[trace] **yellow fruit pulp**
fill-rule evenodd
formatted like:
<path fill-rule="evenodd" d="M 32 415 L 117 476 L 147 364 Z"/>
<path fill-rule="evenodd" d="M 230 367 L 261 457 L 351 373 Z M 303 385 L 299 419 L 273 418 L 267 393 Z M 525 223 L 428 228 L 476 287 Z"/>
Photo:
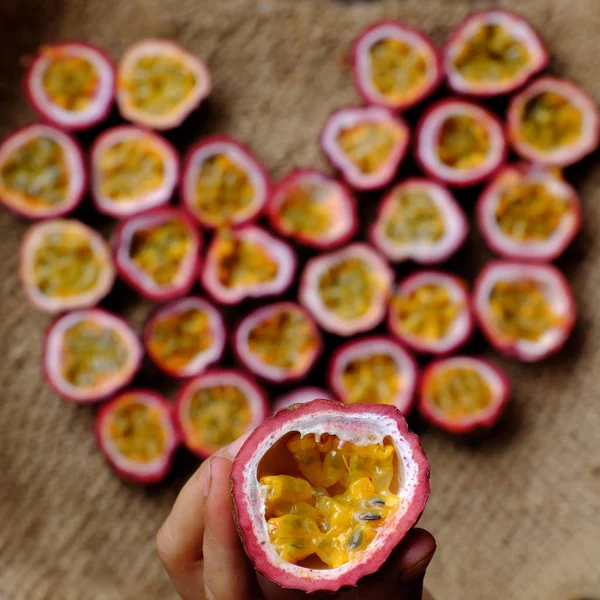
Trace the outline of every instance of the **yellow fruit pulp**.
<path fill-rule="evenodd" d="M 265 456 L 258 467 L 259 482 L 266 488 L 265 514 L 270 540 L 283 560 L 302 566 L 314 568 L 337 568 L 359 558 L 399 506 L 400 498 L 393 493 L 397 471 L 394 446 L 390 443 L 359 446 L 348 442 L 342 443 L 336 436 L 324 434 L 318 441 L 312 433 L 302 437 L 296 432 L 281 439 Z"/>
<path fill-rule="evenodd" d="M 441 127 L 438 150 L 439 159 L 446 165 L 455 169 L 472 169 L 483 163 L 487 158 L 490 147 L 489 135 L 485 127 L 473 117 L 466 115 L 452 116 L 445 119 Z"/>
<path fill-rule="evenodd" d="M 341 130 L 336 138 L 341 150 L 345 153 L 360 171 L 366 175 L 374 173 L 382 166 L 389 157 L 395 145 L 399 140 L 399 134 L 390 126 L 382 123 L 372 122 L 364 122 Z"/>
<path fill-rule="evenodd" d="M 289 235 L 298 234 L 310 237 L 327 232 L 332 225 L 334 216 L 331 212 L 330 204 L 317 200 L 318 187 L 311 184 L 303 184 L 292 187 L 288 190 L 284 199 L 279 206 L 279 214 L 282 226 Z"/>
<path fill-rule="evenodd" d="M 346 393 L 343 401 L 350 403 L 363 403 L 390 404 L 395 398 L 402 386 L 401 372 L 396 360 L 390 354 L 381 353 L 368 355 L 351 360 L 345 365 L 342 375 L 342 384 Z"/>

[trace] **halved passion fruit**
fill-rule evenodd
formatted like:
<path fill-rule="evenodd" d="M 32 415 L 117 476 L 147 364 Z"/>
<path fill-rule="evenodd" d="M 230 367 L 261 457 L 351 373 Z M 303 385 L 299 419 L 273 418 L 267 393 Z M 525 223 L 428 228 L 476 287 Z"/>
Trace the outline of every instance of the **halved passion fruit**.
<path fill-rule="evenodd" d="M 504 372 L 488 361 L 470 356 L 456 356 L 439 360 L 429 364 L 423 373 L 419 401 L 419 411 L 426 420 L 451 433 L 462 434 L 481 428 L 490 428 L 498 421 L 509 399 L 510 393 L 510 383 Z"/>
<path fill-rule="evenodd" d="M 301 379 L 310 372 L 322 349 L 322 340 L 317 326 L 307 311 L 294 302 L 280 302 L 262 307 L 252 312 L 241 321 L 236 330 L 234 337 L 234 348 L 237 356 L 243 365 L 256 375 L 276 383 Z"/>
<path fill-rule="evenodd" d="M 519 88 L 531 77 L 546 67 L 549 60 L 549 55 L 543 41 L 529 22 L 519 15 L 503 9 L 492 9 L 470 15 L 452 31 L 443 53 L 444 68 L 449 86 L 457 93 L 483 97 L 509 93 Z"/>
<path fill-rule="evenodd" d="M 354 42 L 352 51 L 355 87 L 367 103 L 387 107 L 393 110 L 404 110 L 413 106 L 432 93 L 439 84 L 442 77 L 442 71 L 438 51 L 429 38 L 419 31 L 397 21 L 385 21 L 372 25 L 362 32 Z"/>
<path fill-rule="evenodd" d="M 391 300 L 388 321 L 389 330 L 403 343 L 418 352 L 433 354 L 446 354 L 465 344 L 473 333 L 473 322 L 466 282 L 454 275 L 438 271 L 422 271 L 410 275 L 400 282 Z"/>
<path fill-rule="evenodd" d="M 379 206 L 377 218 L 370 230 L 370 236 L 373 243 L 389 260 L 396 262 L 411 260 L 423 264 L 442 262 L 447 259 L 463 245 L 468 233 L 469 227 L 466 217 L 451 193 L 444 187 L 427 179 L 411 178 L 397 185 L 385 195 Z"/>
<path fill-rule="evenodd" d="M 349 185 L 360 190 L 378 189 L 390 183 L 396 175 L 399 167 L 406 154 L 411 133 L 405 122 L 388 109 L 381 107 L 346 107 L 338 110 L 329 117 L 324 127 L 320 138 L 322 149 L 333 166 L 339 170 Z"/>
<path fill-rule="evenodd" d="M 179 161 L 176 149 L 164 138 L 150 131 L 133 126 L 118 126 L 106 131 L 98 137 L 92 149 L 91 158 L 92 193 L 97 209 L 104 214 L 118 218 L 122 218 L 167 204 L 172 196 L 179 179 Z"/>
<path fill-rule="evenodd" d="M 96 304 L 108 294 L 114 284 L 115 272 L 108 245 L 100 234 L 77 220 L 55 219 L 34 225 L 28 229 L 21 244 L 19 275 L 29 300 L 36 308 L 49 313 L 57 313 L 80 308 L 87 308 Z"/>
<path fill-rule="evenodd" d="M 234 230 L 222 230 L 216 235 L 207 251 L 204 266 L 201 275 L 201 283 L 215 300 L 223 304 L 235 304 L 247 298 L 263 297 L 279 294 L 286 290 L 292 282 L 296 266 L 296 258 L 291 248 L 284 242 L 272 236 L 264 230 L 258 227 L 247 225 Z"/>
<path fill-rule="evenodd" d="M 268 204 L 267 211 L 271 226 L 282 235 L 292 238 L 297 242 L 314 248 L 323 249 L 331 248 L 346 243 L 354 234 L 358 226 L 355 201 L 349 189 L 331 177 L 314 169 L 300 169 L 292 172 L 285 177 L 274 187 Z"/>
<path fill-rule="evenodd" d="M 85 191 L 86 177 L 82 152 L 77 142 L 70 136 L 49 125 L 39 124 L 32 124 L 17 131 L 5 138 L 0 145 L 0 203 L 13 212 L 29 219 L 41 219 L 62 216 L 72 211 L 80 202 Z"/>
<path fill-rule="evenodd" d="M 161 307 L 150 316 L 144 328 L 143 337 L 148 354 L 154 363 L 164 372 L 175 377 L 189 377 L 199 374 L 209 365 L 219 360 L 222 356 L 226 340 L 226 331 L 222 316 L 219 311 L 203 298 L 195 295 L 177 299 Z"/>
<path fill-rule="evenodd" d="M 288 408 L 295 404 L 303 404 L 318 399 L 323 399 L 332 401 L 336 401 L 331 393 L 321 388 L 309 386 L 297 389 L 286 394 L 275 401 L 273 405 L 274 412 Z"/>
<path fill-rule="evenodd" d="M 118 70 L 117 101 L 122 117 L 144 127 L 161 130 L 171 129 L 180 126 L 190 113 L 209 95 L 212 86 L 210 74 L 204 62 L 198 57 L 185 50 L 175 43 L 167 40 L 144 40 L 131 45 L 121 59 Z"/>
<path fill-rule="evenodd" d="M 72 402 L 85 403 L 101 400 L 113 394 L 130 383 L 140 367 L 143 355 L 143 348 L 136 334 L 122 318 L 101 309 L 85 309 L 71 312 L 57 319 L 49 328 L 46 334 L 43 352 L 43 368 L 45 377 L 50 385 L 58 395 Z"/>
<path fill-rule="evenodd" d="M 411 411 L 418 378 L 418 370 L 415 360 L 401 345 L 390 337 L 380 336 L 369 336 L 361 339 L 350 341 L 339 348 L 333 356 L 329 369 L 329 385 L 339 399 L 346 404 L 387 404 L 396 406 L 406 417 Z"/>
<path fill-rule="evenodd" d="M 576 85 L 566 80 L 546 76 L 538 78 L 512 99 L 508 109 L 507 122 L 509 140 L 513 148 L 520 156 L 534 163 L 555 166 L 567 166 L 576 162 L 597 148 L 600 138 L 600 117 L 597 104 L 589 95 Z"/>
<path fill-rule="evenodd" d="M 182 179 L 181 192 L 183 202 L 188 211 L 204 226 L 214 228 L 239 225 L 256 217 L 262 210 L 269 196 L 269 177 L 267 172 L 254 155 L 251 150 L 232 138 L 225 136 L 212 136 L 202 140 L 191 149 L 186 158 Z"/>
<path fill-rule="evenodd" d="M 552 266 L 503 261 L 495 261 L 486 266 L 476 281 L 474 293 L 474 310 L 480 326 L 490 343 L 503 354 L 528 362 L 540 360 L 556 352 L 564 345 L 574 326 L 576 315 L 576 306 L 568 283 L 560 271 Z"/>
<path fill-rule="evenodd" d="M 185 211 L 173 208 L 158 208 L 129 218 L 121 222 L 117 228 L 114 240 L 114 249 L 115 263 L 121 277 L 142 295 L 152 300 L 165 301 L 188 293 L 196 279 L 200 261 L 201 237 L 193 221 Z"/>
<path fill-rule="evenodd" d="M 61 42 L 42 46 L 32 61 L 26 75 L 25 86 L 28 98 L 35 111 L 46 121 L 62 129 L 69 130 L 84 130 L 104 120 L 110 111 L 115 96 L 115 68 L 108 56 L 99 48 L 88 43 L 76 42 Z"/>
<path fill-rule="evenodd" d="M 517 260 L 550 261 L 561 255 L 581 227 L 581 208 L 576 190 L 552 170 L 536 166 L 522 164 L 503 168 L 483 192 L 477 203 L 477 217 L 480 230 L 489 247 L 500 256 Z"/>
<path fill-rule="evenodd" d="M 327 331 L 343 336 L 348 336 L 373 329 L 381 322 L 385 316 L 394 275 L 385 260 L 367 244 L 355 243 L 340 250 L 316 257 L 308 261 L 302 276 L 299 295 L 300 301 L 311 313 L 320 326 Z"/>
<path fill-rule="evenodd" d="M 417 436 L 410 431 L 400 411 L 389 405 L 346 405 L 325 400 L 317 400 L 277 412 L 249 436 L 234 460 L 230 478 L 235 520 L 247 555 L 260 573 L 283 588 L 299 589 L 305 592 L 336 591 L 343 587 L 354 586 L 361 578 L 378 570 L 422 514 L 429 494 L 429 466 Z"/>
<path fill-rule="evenodd" d="M 504 162 L 507 150 L 503 127 L 498 118 L 486 109 L 469 101 L 457 99 L 446 99 L 434 104 L 425 114 L 417 127 L 416 157 L 424 171 L 430 176 L 452 186 L 463 187 L 474 185 L 483 181 L 493 174 Z"/>
<path fill-rule="evenodd" d="M 173 421 L 171 404 L 152 390 L 136 389 L 124 392 L 103 406 L 98 413 L 95 426 L 95 434 L 98 445 L 112 468 L 123 478 L 142 484 L 156 483 L 164 478 L 171 467 L 173 455 L 179 443 L 179 437 Z"/>
<path fill-rule="evenodd" d="M 208 371 L 192 379 L 180 390 L 176 402 L 175 416 L 185 445 L 189 450 L 202 458 L 206 458 L 222 447 L 232 442 L 242 435 L 252 430 L 264 421 L 270 412 L 267 399 L 261 388 L 248 377 L 235 370 L 217 369 Z"/>

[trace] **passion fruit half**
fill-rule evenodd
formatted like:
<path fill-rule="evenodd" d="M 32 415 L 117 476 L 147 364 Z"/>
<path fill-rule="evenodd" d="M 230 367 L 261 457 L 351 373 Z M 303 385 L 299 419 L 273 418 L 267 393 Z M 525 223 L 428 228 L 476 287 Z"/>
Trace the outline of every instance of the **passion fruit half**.
<path fill-rule="evenodd" d="M 318 399 L 323 399 L 332 401 L 336 401 L 331 393 L 321 388 L 309 386 L 294 390 L 282 396 L 275 401 L 273 405 L 274 412 L 288 408 L 295 404 L 303 404 Z"/>
<path fill-rule="evenodd" d="M 144 328 L 143 337 L 148 354 L 154 363 L 164 372 L 175 377 L 188 377 L 198 375 L 209 365 L 220 360 L 224 350 L 226 339 L 225 326 L 220 312 L 206 300 L 197 296 L 188 296 L 174 300 L 155 311 L 149 318 Z"/>
<path fill-rule="evenodd" d="M 429 466 L 417 436 L 410 431 L 400 411 L 389 405 L 346 405 L 325 400 L 317 400 L 277 412 L 249 436 L 234 460 L 230 477 L 235 520 L 246 552 L 258 572 L 281 587 L 301 590 L 307 593 L 321 591 L 335 592 L 343 587 L 354 586 L 361 578 L 378 570 L 422 514 L 429 494 Z"/>
<path fill-rule="evenodd" d="M 390 337 L 380 336 L 369 336 L 348 342 L 340 347 L 334 354 L 329 369 L 329 386 L 341 401 L 348 404 L 380 404 L 393 405 L 407 417 L 411 411 L 418 378 L 418 370 L 415 360 L 401 345 Z"/>
<path fill-rule="evenodd" d="M 188 293 L 196 280 L 200 261 L 201 237 L 191 217 L 184 211 L 177 209 L 164 207 L 145 212 L 131 217 L 121 222 L 116 230 L 113 243 L 115 262 L 119 275 L 143 296 L 156 301 L 166 301 Z"/>
<path fill-rule="evenodd" d="M 56 319 L 46 332 L 43 353 L 43 366 L 44 374 L 49 384 L 58 395 L 72 402 L 81 403 L 95 402 L 106 398 L 129 384 L 139 369 L 143 356 L 143 348 L 136 334 L 126 322 L 118 316 L 98 308 L 73 311 Z"/>
<path fill-rule="evenodd" d="M 77 142 L 70 136 L 49 125 L 39 124 L 31 124 L 9 135 L 0 144 L 0 203 L 12 212 L 29 219 L 42 219 L 67 215 L 80 203 L 86 187 L 86 177 L 82 152 Z"/>
<path fill-rule="evenodd" d="M 379 206 L 377 217 L 370 230 L 370 236 L 373 243 L 390 261 L 397 262 L 412 260 L 421 264 L 431 264 L 445 261 L 462 246 L 468 234 L 469 226 L 466 217 L 451 193 L 444 187 L 427 179 L 411 178 L 393 187 L 384 197 Z"/>
<path fill-rule="evenodd" d="M 247 225 L 234 230 L 222 230 L 217 233 L 207 251 L 201 277 L 201 284 L 218 303 L 229 305 L 238 303 L 247 298 L 265 297 L 280 294 L 291 285 L 296 266 L 296 258 L 291 248 L 284 242 L 274 237 L 264 230 L 255 226 Z"/>
<path fill-rule="evenodd" d="M 497 117 L 481 106 L 465 100 L 452 98 L 439 101 L 428 109 L 418 125 L 416 137 L 416 157 L 422 168 L 428 175 L 444 183 L 457 187 L 465 187 L 474 185 L 483 181 L 495 173 L 505 160 L 507 149 L 503 126 Z"/>
<path fill-rule="evenodd" d="M 478 429 L 492 427 L 502 415 L 510 395 L 510 383 L 504 372 L 488 361 L 470 356 L 456 356 L 431 362 L 423 373 L 420 389 L 419 410 L 425 419 L 440 428 L 455 434 L 465 434 Z"/>
<path fill-rule="evenodd" d="M 175 416 L 185 445 L 192 452 L 202 458 L 207 458 L 222 447 L 232 442 L 242 435 L 254 429 L 266 419 L 269 413 L 269 408 L 266 396 L 260 387 L 248 377 L 237 371 L 222 369 L 208 371 L 190 380 L 180 391 L 176 401 Z"/>
<path fill-rule="evenodd" d="M 106 296 L 112 288 L 115 277 L 115 270 L 108 245 L 100 234 L 77 220 L 55 219 L 33 225 L 26 232 L 21 245 L 19 275 L 28 298 L 35 307 L 45 312 L 56 313 L 93 306 Z"/>
<path fill-rule="evenodd" d="M 367 103 L 381 106 L 400 111 L 410 108 L 431 94 L 439 84 L 442 77 L 441 61 L 437 49 L 425 34 L 398 21 L 383 21 L 372 25 L 362 32 L 354 42 L 352 51 L 354 80 L 356 88 Z"/>
<path fill-rule="evenodd" d="M 164 138 L 150 131 L 133 126 L 118 126 L 106 131 L 98 137 L 92 149 L 91 160 L 92 193 L 96 207 L 100 212 L 116 218 L 122 218 L 167 204 L 172 196 L 179 179 L 179 161 L 176 149 Z"/>
<path fill-rule="evenodd" d="M 389 184 L 396 176 L 398 169 L 406 154 L 411 133 L 405 122 L 388 109 L 381 107 L 344 107 L 334 112 L 328 119 L 322 131 L 320 140 L 322 149 L 333 166 L 339 170 L 344 178 L 351 187 L 361 190 L 379 189 Z"/>
<path fill-rule="evenodd" d="M 256 309 L 241 321 L 234 334 L 234 348 L 237 356 L 241 363 L 254 374 L 269 381 L 279 383 L 301 379 L 309 373 L 322 350 L 322 340 L 317 326 L 307 311 L 294 302 L 279 302 Z"/>
<path fill-rule="evenodd" d="M 164 479 L 171 467 L 173 455 L 179 444 L 179 437 L 173 421 L 171 406 L 168 401 L 154 391 L 143 389 L 135 389 L 124 392 L 101 407 L 96 419 L 95 434 L 98 446 L 115 472 L 125 479 L 142 484 L 156 483 Z"/>
<path fill-rule="evenodd" d="M 110 112 L 115 94 L 115 69 L 113 63 L 103 50 L 90 44 L 81 42 L 60 42 L 42 46 L 32 60 L 25 79 L 25 87 L 29 101 L 36 112 L 48 123 L 65 130 L 81 130 L 89 128 L 104 120 Z"/>
<path fill-rule="evenodd" d="M 204 62 L 198 57 L 169 40 L 144 40 L 134 44 L 128 48 L 122 57 L 118 67 L 117 102 L 121 114 L 123 118 L 141 126 L 159 130 L 168 130 L 179 126 L 201 103 L 210 93 L 212 86 L 210 74 Z"/>
<path fill-rule="evenodd" d="M 271 226 L 282 235 L 291 238 L 300 244 L 319 249 L 329 249 L 347 242 L 355 234 L 358 224 L 355 201 L 349 189 L 331 177 L 314 169 L 300 169 L 291 172 L 274 187 L 267 208 L 267 213 Z"/>
<path fill-rule="evenodd" d="M 327 331 L 342 336 L 348 336 L 373 329 L 384 319 L 392 286 L 393 274 L 385 260 L 367 244 L 355 243 L 342 249 L 316 257 L 308 261 L 301 279 L 299 297 L 301 302 L 309 311 L 321 327 Z"/>
<path fill-rule="evenodd" d="M 454 351 L 468 341 L 473 331 L 473 322 L 466 282 L 457 276 L 443 272 L 430 270 L 417 272 L 401 281 L 391 299 L 388 320 L 389 329 L 403 344 L 420 353 L 435 354 L 444 354 Z"/>
<path fill-rule="evenodd" d="M 598 147 L 600 136 L 600 117 L 597 104 L 589 95 L 576 85 L 566 80 L 546 76 L 538 78 L 512 99 L 508 109 L 507 118 L 508 136 L 513 149 L 524 159 L 538 164 L 563 167 L 575 163 Z"/>
<path fill-rule="evenodd" d="M 477 203 L 477 217 L 479 228 L 489 247 L 502 257 L 519 260 L 550 261 L 561 255 L 581 228 L 581 207 L 576 190 L 553 171 L 542 167 L 522 164 L 503 168 L 483 192 Z"/>
<path fill-rule="evenodd" d="M 474 311 L 480 326 L 490 343 L 500 352 L 527 362 L 538 361 L 556 352 L 564 345 L 574 326 L 576 315 L 576 306 L 568 283 L 560 271 L 553 266 L 504 261 L 494 261 L 485 267 L 476 281 L 474 293 Z"/>
<path fill-rule="evenodd" d="M 549 54 L 541 38 L 529 22 L 518 14 L 502 9 L 492 9 L 471 14 L 452 31 L 443 52 L 443 64 L 449 86 L 457 93 L 483 97 L 509 93 L 521 87 L 528 80 L 547 66 L 549 59 Z"/>

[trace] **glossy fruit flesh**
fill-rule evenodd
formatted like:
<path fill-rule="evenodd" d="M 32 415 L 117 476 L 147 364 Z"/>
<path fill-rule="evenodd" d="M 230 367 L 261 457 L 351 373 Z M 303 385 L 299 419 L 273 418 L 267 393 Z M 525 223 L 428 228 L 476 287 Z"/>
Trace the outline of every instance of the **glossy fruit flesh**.
<path fill-rule="evenodd" d="M 314 196 L 317 190 L 306 187 L 299 187 L 290 191 L 280 206 L 280 215 L 283 228 L 292 235 L 299 234 L 302 236 L 317 236 L 324 234 L 331 228 L 333 215 L 331 215 L 326 203 L 315 201 Z"/>
<path fill-rule="evenodd" d="M 342 384 L 346 391 L 343 402 L 352 403 L 392 404 L 402 386 L 402 376 L 399 364 L 390 354 L 382 353 L 375 353 L 353 359 L 345 365 L 342 375 Z"/>
<path fill-rule="evenodd" d="M 490 148 L 490 142 L 487 130 L 478 120 L 468 115 L 459 115 L 446 118 L 441 126 L 438 150 L 438 155 L 441 162 L 454 169 L 472 169 L 482 164 L 487 158 Z"/>
<path fill-rule="evenodd" d="M 388 443 L 358 446 L 348 442 L 342 444 L 336 435 L 322 434 L 318 440 L 314 434 L 303 435 L 292 433 L 281 440 L 263 459 L 258 469 L 260 485 L 266 492 L 266 517 L 269 538 L 282 559 L 288 562 L 314 568 L 337 568 L 358 558 L 376 537 L 379 529 L 385 527 L 386 521 L 397 509 L 400 499 L 389 490 L 395 473 L 395 449 Z"/>

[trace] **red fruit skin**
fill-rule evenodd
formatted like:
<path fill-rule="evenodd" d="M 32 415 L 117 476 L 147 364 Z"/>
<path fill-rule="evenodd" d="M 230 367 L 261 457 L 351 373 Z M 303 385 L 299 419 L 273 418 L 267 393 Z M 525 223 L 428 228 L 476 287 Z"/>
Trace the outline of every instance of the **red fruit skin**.
<path fill-rule="evenodd" d="M 303 245 L 321 250 L 328 250 L 342 245 L 352 239 L 358 228 L 358 220 L 356 203 L 351 191 L 345 184 L 315 169 L 304 168 L 294 170 L 273 186 L 269 201 L 266 207 L 266 215 L 272 228 L 282 236 L 290 238 Z M 344 193 L 346 208 L 351 215 L 352 224 L 344 235 L 328 240 L 320 240 L 297 233 L 290 235 L 282 228 L 281 221 L 276 203 L 278 195 L 282 194 L 300 178 L 312 175 L 319 176 L 338 186 Z"/>
<path fill-rule="evenodd" d="M 447 359 L 440 359 L 433 361 L 427 366 L 422 374 L 418 404 L 419 412 L 424 419 L 434 425 L 452 434 L 460 435 L 470 433 L 482 429 L 490 429 L 496 424 L 502 415 L 511 396 L 511 384 L 505 373 L 492 362 L 478 357 L 465 356 L 465 358 L 476 360 L 492 370 L 501 382 L 502 390 L 500 397 L 496 399 L 496 403 L 493 412 L 486 416 L 473 417 L 469 422 L 461 423 L 443 418 L 431 408 L 424 394 L 428 381 L 433 375 L 436 368 L 444 363 Z M 456 355 L 454 358 L 463 358 Z"/>
<path fill-rule="evenodd" d="M 75 138 L 64 131 L 59 131 L 61 135 L 66 136 L 72 144 L 74 150 L 78 156 L 79 164 L 74 167 L 79 170 L 82 179 L 82 183 L 78 192 L 70 202 L 57 211 L 42 217 L 33 216 L 25 210 L 4 203 L 3 199 L 0 196 L 0 204 L 8 211 L 15 215 L 26 219 L 39 221 L 52 219 L 62 217 L 67 215 L 74 211 L 81 203 L 86 191 L 88 183 L 87 173 L 85 167 L 84 153 L 81 145 Z M 28 129 L 47 125 L 44 123 L 32 123 L 22 127 L 11 133 L 4 136 L 0 143 L 0 148 L 14 136 L 28 130 Z"/>
<path fill-rule="evenodd" d="M 230 145 L 238 149 L 249 161 L 253 163 L 253 170 L 259 173 L 264 184 L 265 188 L 264 198 L 257 206 L 254 212 L 246 218 L 233 222 L 231 226 L 236 227 L 253 222 L 260 217 L 266 206 L 271 193 L 271 185 L 269 173 L 263 165 L 259 161 L 251 149 L 234 138 L 223 135 L 213 135 L 202 139 L 192 146 L 185 156 L 181 179 L 179 188 L 182 206 L 200 225 L 209 229 L 217 229 L 215 225 L 200 218 L 195 212 L 193 206 L 193 198 L 189 196 L 186 190 L 186 184 L 195 154 L 200 150 L 208 146 L 220 143 Z"/>
<path fill-rule="evenodd" d="M 410 529 L 416 525 L 425 507 L 430 492 L 429 473 L 429 465 L 417 435 L 411 432 L 402 413 L 392 406 L 365 404 L 346 405 L 333 401 L 320 399 L 281 410 L 269 418 L 248 437 L 234 459 L 230 475 L 232 501 L 234 517 L 242 543 L 249 558 L 256 570 L 279 586 L 286 589 L 297 589 L 307 593 L 320 592 L 335 592 L 343 587 L 356 585 L 360 579 L 379 570 L 395 547 L 400 543 Z M 268 541 L 261 539 L 255 534 L 252 517 L 245 504 L 248 482 L 245 470 L 246 465 L 250 462 L 264 440 L 287 424 L 307 415 L 318 413 L 322 411 L 335 412 L 342 418 L 344 414 L 350 415 L 375 414 L 394 420 L 402 437 L 410 444 L 413 455 L 411 461 L 418 469 L 418 479 L 413 500 L 395 534 L 386 538 L 381 547 L 368 563 L 364 562 L 347 571 L 336 579 L 302 578 L 283 573 L 277 565 L 272 564 L 264 548 Z M 254 515 L 256 519 L 263 515 Z"/>
<path fill-rule="evenodd" d="M 310 386 L 299 388 L 280 397 L 273 403 L 273 413 L 290 407 L 291 405 L 299 403 L 305 403 L 317 399 L 323 399 L 333 401 L 337 401 L 331 393 L 321 388 Z"/>
<path fill-rule="evenodd" d="M 550 55 L 544 42 L 538 31 L 534 28 L 532 24 L 516 12 L 507 9 L 495 7 L 491 9 L 473 12 L 469 15 L 456 27 L 449 34 L 448 39 L 442 51 L 442 67 L 445 73 L 447 83 L 450 88 L 456 93 L 484 99 L 490 97 L 508 94 L 517 90 L 524 86 L 530 79 L 547 67 L 550 59 Z M 482 90 L 477 92 L 460 89 L 448 74 L 449 67 L 446 62 L 447 55 L 450 48 L 457 40 L 461 38 L 463 28 L 473 21 L 485 16 L 490 13 L 498 13 L 518 19 L 526 23 L 539 46 L 542 51 L 542 56 L 540 61 L 535 69 L 528 73 L 526 77 L 522 77 L 515 81 L 514 85 L 499 92 L 492 89 L 486 91 Z"/>
<path fill-rule="evenodd" d="M 508 153 L 508 147 L 504 127 L 498 118 L 488 110 L 482 106 L 473 102 L 459 98 L 448 98 L 439 101 L 428 108 L 418 123 L 415 135 L 415 149 L 414 156 L 421 169 L 430 177 L 434 180 L 447 185 L 457 188 L 461 188 L 474 186 L 494 176 L 502 167 L 506 161 Z M 497 160 L 497 164 L 481 175 L 465 176 L 460 180 L 449 180 L 427 165 L 422 158 L 422 154 L 425 150 L 421 141 L 423 129 L 427 122 L 427 119 L 433 115 L 437 110 L 455 102 L 465 103 L 484 111 L 491 120 L 495 121 L 500 129 L 502 136 L 502 151 Z"/>
<path fill-rule="evenodd" d="M 174 412 L 175 423 L 182 441 L 188 450 L 203 460 L 207 459 L 213 454 L 214 450 L 210 448 L 204 448 L 196 446 L 186 439 L 185 430 L 183 424 L 182 413 L 183 405 L 186 400 L 187 396 L 193 389 L 197 382 L 205 378 L 216 376 L 229 376 L 234 375 L 242 380 L 253 389 L 254 397 L 249 398 L 250 403 L 256 403 L 259 412 L 262 416 L 263 421 L 268 417 L 271 411 L 267 396 L 260 386 L 248 375 L 237 370 L 222 368 L 216 368 L 207 370 L 199 375 L 188 380 L 179 391 L 175 399 Z"/>
<path fill-rule="evenodd" d="M 110 57 L 104 50 L 97 46 L 84 41 L 73 41 L 69 42 L 63 42 L 47 43 L 42 46 L 48 48 L 67 46 L 77 46 L 87 48 L 97 52 L 106 61 L 106 65 L 110 68 L 113 77 L 111 99 L 107 104 L 103 111 L 97 116 L 89 119 L 84 122 L 77 124 L 68 125 L 49 116 L 41 105 L 37 101 L 32 91 L 32 74 L 37 62 L 43 57 L 39 51 L 32 59 L 26 72 L 23 82 L 23 87 L 29 103 L 34 110 L 45 122 L 58 128 L 64 131 L 80 131 L 88 129 L 104 121 L 108 116 L 111 111 L 114 104 L 117 76 L 116 66 Z"/>
<path fill-rule="evenodd" d="M 299 381 L 306 377 L 323 351 L 323 344 L 322 337 L 316 323 L 309 312 L 303 307 L 295 302 L 290 302 L 284 301 L 261 307 L 251 312 L 239 322 L 232 337 L 232 346 L 237 361 L 245 368 L 262 380 L 274 383 L 286 383 Z M 242 337 L 242 329 L 247 321 L 253 318 L 258 313 L 268 313 L 270 308 L 274 313 L 286 310 L 293 310 L 301 312 L 312 324 L 314 332 L 318 339 L 318 347 L 313 351 L 313 355 L 310 361 L 302 371 L 297 373 L 288 373 L 280 378 L 276 378 L 269 375 L 266 370 L 258 369 L 246 358 L 240 349 L 244 341 Z"/>
<path fill-rule="evenodd" d="M 570 188 L 570 208 L 573 212 L 574 224 L 570 233 L 551 251 L 541 254 L 534 255 L 530 253 L 508 252 L 497 240 L 498 235 L 494 235 L 485 224 L 485 206 L 489 195 L 493 193 L 496 180 L 505 174 L 514 171 L 525 174 L 536 166 L 521 163 L 516 165 L 508 165 L 499 171 L 493 181 L 488 184 L 478 199 L 476 206 L 476 215 L 478 227 L 481 234 L 490 250 L 502 258 L 513 260 L 526 260 L 530 262 L 552 262 L 561 255 L 571 243 L 581 229 L 582 213 L 581 204 L 576 190 L 565 181 L 563 182 L 564 186 Z"/>
<path fill-rule="evenodd" d="M 94 433 L 98 447 L 113 470 L 122 478 L 137 484 L 146 485 L 154 484 L 163 480 L 170 470 L 173 460 L 173 456 L 181 441 L 173 420 L 173 411 L 170 403 L 159 394 L 151 390 L 136 388 L 123 392 L 101 407 L 97 415 L 94 427 Z M 139 394 L 150 397 L 159 402 L 161 407 L 169 417 L 171 428 L 171 442 L 164 457 L 162 466 L 154 472 L 145 474 L 133 472 L 122 468 L 115 464 L 110 455 L 102 431 L 103 420 L 108 417 L 123 394 Z"/>
<path fill-rule="evenodd" d="M 476 280 L 472 297 L 473 313 L 476 321 L 489 343 L 499 352 L 505 356 L 525 362 L 537 362 L 557 353 L 564 345 L 568 339 L 575 324 L 577 311 L 574 297 L 566 279 L 560 270 L 549 264 L 540 264 L 521 261 L 506 261 L 496 260 L 488 263 L 482 270 Z M 561 290 L 564 294 L 569 306 L 563 328 L 563 334 L 558 343 L 532 358 L 526 354 L 513 342 L 504 344 L 499 341 L 495 333 L 477 307 L 477 300 L 482 291 L 484 277 L 493 269 L 503 265 L 529 266 L 550 271 L 560 282 Z"/>
<path fill-rule="evenodd" d="M 115 232 L 113 242 L 113 256 L 115 266 L 120 277 L 145 298 L 159 302 L 165 302 L 187 294 L 194 285 L 200 266 L 200 252 L 202 248 L 202 238 L 193 221 L 187 212 L 173 207 L 161 207 L 134 215 L 120 222 Z M 196 247 L 194 268 L 190 269 L 189 281 L 175 288 L 168 289 L 161 292 L 155 292 L 144 287 L 129 270 L 129 261 L 125 261 L 119 256 L 119 252 L 124 242 L 123 237 L 124 230 L 131 222 L 156 214 L 168 216 L 182 220 L 188 225 L 192 234 L 193 242 Z"/>

